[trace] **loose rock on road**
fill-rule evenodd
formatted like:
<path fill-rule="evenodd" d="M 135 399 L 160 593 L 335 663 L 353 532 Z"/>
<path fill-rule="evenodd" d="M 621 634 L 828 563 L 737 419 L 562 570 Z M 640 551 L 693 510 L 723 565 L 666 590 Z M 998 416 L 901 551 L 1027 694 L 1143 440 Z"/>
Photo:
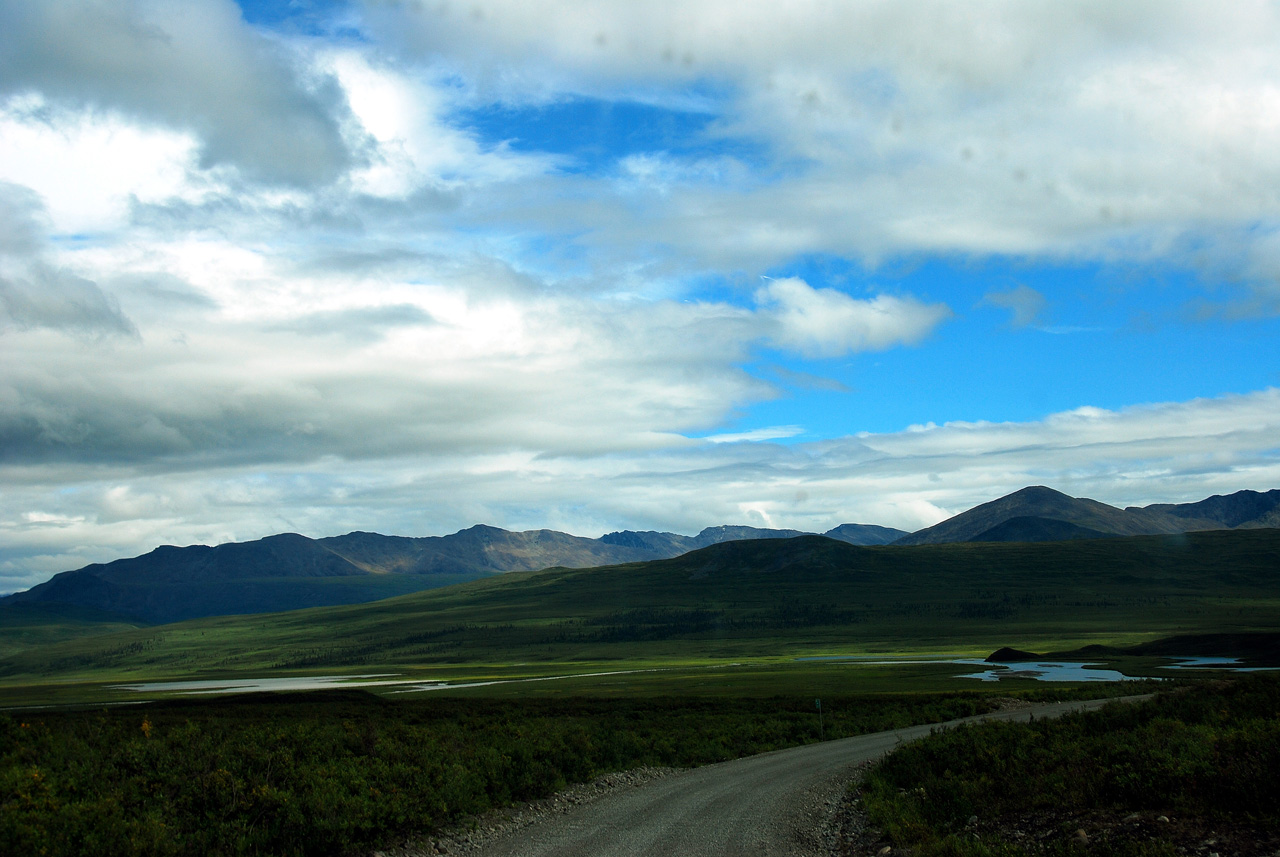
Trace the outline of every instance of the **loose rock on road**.
<path fill-rule="evenodd" d="M 838 806 L 844 789 L 857 765 L 876 759 L 899 744 L 960 723 L 992 719 L 1015 720 L 1053 716 L 1103 705 L 1111 699 L 1034 706 L 941 724 L 924 725 L 781 750 L 682 772 L 617 792 L 496 837 L 466 852 L 487 857 L 790 857 L 830 854 L 830 845 L 822 835 Z"/>

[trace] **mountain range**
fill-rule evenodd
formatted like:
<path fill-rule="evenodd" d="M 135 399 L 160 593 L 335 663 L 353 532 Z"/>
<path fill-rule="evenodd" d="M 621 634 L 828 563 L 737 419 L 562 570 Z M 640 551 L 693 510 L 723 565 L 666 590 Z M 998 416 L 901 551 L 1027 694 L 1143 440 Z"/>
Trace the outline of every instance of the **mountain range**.
<path fill-rule="evenodd" d="M 247 542 L 208 546 L 162 546 L 144 555 L 64 572 L 28 590 L 0 599 L 0 606 L 54 604 L 88 608 L 147 623 L 164 623 L 214 615 L 267 612 L 367 602 L 513 571 L 532 571 L 550 567 L 584 568 L 669 558 L 721 542 L 787 538 L 804 535 L 801 531 L 732 526 L 709 527 L 694 537 L 662 532 L 613 532 L 594 540 L 550 530 L 515 532 L 480 524 L 448 536 L 413 538 L 358 532 L 315 540 L 292 532 Z M 857 545 L 885 544 L 905 535 L 903 531 L 869 525 L 845 524 L 829 532 L 831 538 Z"/>
<path fill-rule="evenodd" d="M 749 660 L 881 652 L 991 651 L 1012 645 L 1025 652 L 1060 650 L 1064 642 L 1118 644 L 1182 635 L 1277 636 L 1280 596 L 1276 583 L 1280 528 L 1029 543 L 980 543 L 861 547 L 818 536 L 719 543 L 669 559 L 581 569 L 552 568 L 536 572 L 498 575 L 379 601 L 265 615 L 212 617 L 160 627 L 136 627 L 15 642 L 6 654 L 0 635 L 0 682 L 81 678 L 172 677 L 298 669 L 386 671 L 432 667 L 416 675 L 434 682 L 452 675 L 492 675 L 516 664 L 521 675 L 554 674 L 569 665 L 670 662 L 683 668 L 704 658 L 741 663 Z M 1193 642 L 1168 654 L 1213 655 L 1223 649 Z M 945 667 L 918 664 L 911 680 L 931 682 Z M 770 664 L 759 688 L 790 687 Z M 698 688 L 718 686 L 724 668 L 697 677 Z M 611 691 L 632 681 L 619 672 L 610 682 Z"/>
<path fill-rule="evenodd" d="M 930 527 L 899 538 L 894 545 L 910 545 L 992 541 L 1033 542 L 1138 535 L 1154 535 L 1211 530 L 1280 527 L 1280 489 L 1263 493 L 1247 490 L 1224 496 L 1216 495 L 1198 502 L 1185 504 L 1159 504 L 1121 509 L 1088 498 L 1074 498 L 1045 486 L 1032 486 L 976 507 Z"/>
<path fill-rule="evenodd" d="M 66 571 L 29 590 L 0 599 L 0 608 L 65 605 L 69 608 L 90 608 L 131 622 L 162 623 L 215 615 L 272 612 L 309 607 L 361 603 L 513 571 L 532 571 L 550 567 L 585 568 L 668 559 L 716 544 L 812 535 L 797 531 L 734 526 L 709 527 L 695 536 L 649 531 L 621 531 L 590 539 L 549 530 L 514 532 L 479 524 L 448 536 L 413 538 L 361 532 L 315 540 L 298 534 L 281 534 L 249 542 L 212 546 L 162 546 L 142 556 Z M 1242 491 L 1189 504 L 1161 504 L 1121 509 L 1085 498 L 1073 498 L 1044 486 L 1032 486 L 974 508 L 915 534 L 867 524 L 843 524 L 821 535 L 856 546 L 903 546 L 960 542 L 1052 542 L 1211 530 L 1280 527 L 1280 489 L 1267 492 Z"/>

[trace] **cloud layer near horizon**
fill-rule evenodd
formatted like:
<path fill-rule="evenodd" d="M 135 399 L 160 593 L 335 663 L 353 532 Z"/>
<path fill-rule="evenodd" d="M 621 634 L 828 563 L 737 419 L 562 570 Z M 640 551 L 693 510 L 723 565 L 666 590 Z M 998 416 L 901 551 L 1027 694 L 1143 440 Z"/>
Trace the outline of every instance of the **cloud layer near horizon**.
<path fill-rule="evenodd" d="M 279 462 L 273 466 L 223 466 L 194 479 L 186 468 L 171 472 L 112 464 L 9 469 L 8 502 L 32 510 L 0 524 L 10 585 L 22 588 L 56 571 L 137 552 L 137 545 L 220 543 L 293 530 L 321 537 L 360 529 L 412 535 L 444 534 L 481 521 L 519 530 L 547 527 L 590 536 L 621 528 L 692 532 L 719 521 L 822 532 L 844 522 L 873 522 L 913 531 L 1027 485 L 1047 483 L 1074 496 L 1099 498 L 1122 507 L 1164 500 L 1192 501 L 1250 486 L 1280 485 L 1274 438 L 1280 435 L 1280 389 L 1247 395 L 1134 407 L 1117 412 L 1085 407 L 1031 423 L 956 423 L 916 426 L 891 434 L 865 434 L 789 446 L 759 440 L 666 442 L 616 455 L 476 451 L 347 462 L 323 457 L 308 463 Z M 47 481 L 60 473 L 75 483 L 75 490 L 51 492 Z"/>
<path fill-rule="evenodd" d="M 1280 366 L 1232 360 L 1238 342 L 1273 342 L 1280 302 L 1280 14 L 1272 4 L 933 3 L 657 4 L 474 2 L 465 15 L 449 5 L 368 1 L 277 20 L 226 0 L 18 1 L 0 8 L 0 593 L 29 585 L 59 570 L 171 543 L 252 538 L 288 528 L 319 536 L 362 528 L 413 535 L 447 532 L 478 522 L 595 534 L 617 528 L 696 530 L 715 523 L 747 523 L 817 530 L 852 521 L 916 528 L 1032 482 L 1118 504 L 1194 500 L 1215 492 L 1276 487 Z"/>

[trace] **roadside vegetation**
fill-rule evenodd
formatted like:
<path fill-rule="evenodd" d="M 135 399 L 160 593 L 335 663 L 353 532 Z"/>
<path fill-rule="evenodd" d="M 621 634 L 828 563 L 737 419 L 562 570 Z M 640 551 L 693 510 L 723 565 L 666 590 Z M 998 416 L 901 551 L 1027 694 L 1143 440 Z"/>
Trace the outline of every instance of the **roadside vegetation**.
<path fill-rule="evenodd" d="M 385 845 L 407 835 L 422 834 L 508 802 L 536 798 L 600 774 L 642 766 L 694 766 L 818 740 L 820 726 L 812 698 L 497 699 L 448 697 L 393 702 L 361 692 L 327 692 L 190 700 L 82 711 L 37 711 L 0 716 L 0 843 L 5 854 L 80 855 L 338 855 Z M 824 698 L 822 727 L 828 739 L 980 713 L 992 707 L 988 697 L 972 694 L 900 695 Z"/>
<path fill-rule="evenodd" d="M 940 855 L 1077 855 L 1272 854 L 1280 841 L 1280 677 L 1260 674 L 1183 688 L 1137 705 L 1114 705 L 1095 711 L 1031 723 L 992 722 L 944 731 L 895 752 L 867 774 L 862 789 L 867 815 L 896 851 L 905 849 L 917 857 Z"/>

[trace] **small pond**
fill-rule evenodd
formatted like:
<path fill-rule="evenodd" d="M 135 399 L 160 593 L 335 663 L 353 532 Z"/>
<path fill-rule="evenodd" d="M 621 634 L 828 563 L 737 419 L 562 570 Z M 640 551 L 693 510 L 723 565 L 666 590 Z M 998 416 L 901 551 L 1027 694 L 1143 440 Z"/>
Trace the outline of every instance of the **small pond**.
<path fill-rule="evenodd" d="M 844 662 L 875 666 L 881 665 L 946 664 L 986 667 L 981 671 L 957 676 L 985 681 L 998 681 L 1003 678 L 1025 678 L 1043 681 L 1063 681 L 1080 682 L 1129 680 L 1133 678 L 1114 670 L 1097 668 L 1089 663 L 1054 661 L 999 664 L 976 658 L 892 658 L 857 656 L 822 656 L 801 658 L 796 660 L 813 661 Z"/>
<path fill-rule="evenodd" d="M 810 662 L 839 662 L 867 666 L 929 664 L 950 664 L 966 666 L 982 666 L 983 670 L 957 676 L 991 682 L 1019 678 L 1051 682 L 1087 682 L 1141 680 L 1142 676 L 1129 676 L 1096 663 L 1067 661 L 1038 661 L 995 663 L 977 658 L 919 657 L 887 658 L 883 656 L 844 655 L 802 657 L 795 660 Z M 1272 667 L 1241 667 L 1239 659 L 1222 657 L 1181 657 L 1166 659 L 1174 662 L 1160 669 L 1211 669 L 1244 672 L 1277 669 Z"/>
<path fill-rule="evenodd" d="M 1098 668 L 1098 665 L 1084 662 L 1055 662 L 1023 662 L 1007 664 L 990 664 L 991 668 L 981 672 L 959 676 L 984 681 L 999 681 L 1003 679 L 1021 678 L 1052 682 L 1083 682 L 1135 680 L 1136 677 L 1128 676 L 1115 670 Z"/>

